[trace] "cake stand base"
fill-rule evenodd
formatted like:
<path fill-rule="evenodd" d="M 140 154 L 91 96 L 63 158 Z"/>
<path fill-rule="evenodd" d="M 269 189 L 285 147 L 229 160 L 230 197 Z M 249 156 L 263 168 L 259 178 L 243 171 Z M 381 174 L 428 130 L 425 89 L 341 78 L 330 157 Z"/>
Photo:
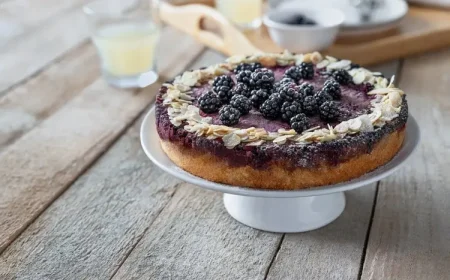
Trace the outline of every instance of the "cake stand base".
<path fill-rule="evenodd" d="M 271 232 L 287 233 L 292 232 L 304 232 L 313 230 L 327 225 L 336 219 L 343 211 L 345 207 L 345 196 L 343 192 L 338 192 L 325 195 L 287 198 L 275 198 L 244 196 L 224 193 L 224 201 L 225 207 L 230 215 L 235 219 L 245 225 L 258 229 Z"/>

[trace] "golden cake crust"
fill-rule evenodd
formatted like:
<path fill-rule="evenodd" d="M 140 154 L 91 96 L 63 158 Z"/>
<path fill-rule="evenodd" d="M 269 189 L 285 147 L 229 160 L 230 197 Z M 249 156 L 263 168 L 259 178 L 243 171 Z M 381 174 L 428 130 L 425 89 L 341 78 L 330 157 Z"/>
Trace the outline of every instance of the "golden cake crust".
<path fill-rule="evenodd" d="M 170 159 L 176 164 L 188 172 L 210 181 L 236 186 L 254 188 L 280 190 L 290 190 L 334 184 L 350 180 L 363 175 L 389 162 L 397 153 L 401 147 L 405 136 L 405 129 L 404 127 L 385 136 L 379 141 L 374 146 L 370 153 L 362 154 L 336 165 L 324 165 L 314 168 L 304 168 L 300 167 L 293 169 L 287 166 L 282 162 L 273 163 L 265 169 L 258 169 L 251 166 L 232 166 L 225 160 L 210 153 L 197 150 L 183 146 L 178 143 L 161 140 L 161 146 Z"/>

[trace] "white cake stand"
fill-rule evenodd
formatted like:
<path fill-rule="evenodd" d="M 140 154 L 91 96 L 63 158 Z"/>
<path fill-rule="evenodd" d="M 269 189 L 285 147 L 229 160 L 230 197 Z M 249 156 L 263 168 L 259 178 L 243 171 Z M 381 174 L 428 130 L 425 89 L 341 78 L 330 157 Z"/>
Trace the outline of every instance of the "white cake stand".
<path fill-rule="evenodd" d="M 345 207 L 345 200 L 344 191 L 355 189 L 380 180 L 393 173 L 411 156 L 419 141 L 420 136 L 418 126 L 414 118 L 410 116 L 407 124 L 405 141 L 399 153 L 387 164 L 359 178 L 347 182 L 334 185 L 308 189 L 291 191 L 281 191 L 259 190 L 226 185 L 212 182 L 193 175 L 181 169 L 170 160 L 159 145 L 159 137 L 156 130 L 154 108 L 152 108 L 146 116 L 141 127 L 141 144 L 148 157 L 158 166 L 170 174 L 182 180 L 207 189 L 223 192 L 225 207 L 230 215 L 241 223 L 257 229 L 273 232 L 303 232 L 313 230 L 324 226 L 335 220 L 343 211 Z"/>

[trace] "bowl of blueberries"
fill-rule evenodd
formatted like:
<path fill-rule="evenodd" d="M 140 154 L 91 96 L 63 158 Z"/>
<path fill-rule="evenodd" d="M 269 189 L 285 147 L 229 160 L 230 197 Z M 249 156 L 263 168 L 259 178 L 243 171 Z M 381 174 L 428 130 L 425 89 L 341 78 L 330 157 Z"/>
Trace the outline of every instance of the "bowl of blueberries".
<path fill-rule="evenodd" d="M 339 32 L 339 28 L 343 23 L 345 18 L 343 13 L 339 9 L 331 8 L 308 6 L 298 6 L 294 8 L 276 8 L 271 10 L 264 16 L 263 20 L 268 29 L 271 39 L 279 46 L 293 52 L 303 52 L 320 51 L 329 47 L 335 40 Z"/>

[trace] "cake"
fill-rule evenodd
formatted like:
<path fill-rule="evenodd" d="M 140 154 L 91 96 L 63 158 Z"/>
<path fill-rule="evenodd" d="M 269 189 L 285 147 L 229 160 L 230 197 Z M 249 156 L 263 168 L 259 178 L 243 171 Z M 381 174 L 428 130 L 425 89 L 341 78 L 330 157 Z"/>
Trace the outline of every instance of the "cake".
<path fill-rule="evenodd" d="M 404 92 L 394 86 L 394 77 L 387 79 L 380 73 L 370 71 L 348 60 L 325 56 L 317 52 L 305 54 L 293 54 L 286 51 L 278 54 L 261 54 L 229 57 L 226 62 L 200 69 L 185 72 L 171 81 L 163 84 L 156 99 L 156 123 L 162 149 L 173 162 L 187 172 L 210 181 L 241 187 L 278 190 L 289 190 L 316 187 L 344 182 L 361 176 L 389 162 L 401 148 L 405 135 L 405 128 L 408 116 L 408 107 Z"/>

